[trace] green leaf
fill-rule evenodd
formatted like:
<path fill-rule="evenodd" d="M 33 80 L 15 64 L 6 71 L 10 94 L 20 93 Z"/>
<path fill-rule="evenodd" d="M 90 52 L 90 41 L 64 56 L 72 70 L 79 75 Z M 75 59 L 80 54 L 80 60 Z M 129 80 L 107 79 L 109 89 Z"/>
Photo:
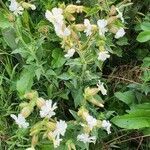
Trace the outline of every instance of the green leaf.
<path fill-rule="evenodd" d="M 64 62 L 65 64 L 66 58 L 65 60 L 64 55 L 61 49 L 54 49 L 52 53 L 52 55 L 53 59 L 51 63 L 52 63 L 52 67 L 55 68 L 61 68 L 59 67 L 63 66 Z"/>
<path fill-rule="evenodd" d="M 5 41 L 12 50 L 16 49 L 17 47 L 16 40 L 16 36 L 15 32 L 13 28 L 6 28 L 2 30 L 2 34 Z"/>
<path fill-rule="evenodd" d="M 146 67 L 150 67 L 150 57 L 145 57 L 143 60 L 142 68 L 143 66 L 143 68 Z"/>
<path fill-rule="evenodd" d="M 33 84 L 33 78 L 35 74 L 34 71 L 34 67 L 32 66 L 28 66 L 28 68 L 25 68 L 22 72 L 20 78 L 17 82 L 17 86 L 16 84 L 17 88 L 17 90 L 21 96 L 23 95 L 28 91 L 30 91 Z"/>
<path fill-rule="evenodd" d="M 3 11 L 2 13 L 0 10 L 0 28 L 4 29 L 7 28 L 11 27 L 11 24 L 5 16 Z"/>
<path fill-rule="evenodd" d="M 130 109 L 131 109 L 130 112 L 132 111 L 143 110 L 150 110 L 150 103 L 142 103 L 144 104 L 139 104 L 131 106 Z"/>
<path fill-rule="evenodd" d="M 128 105 L 132 105 L 130 104 L 134 103 L 135 99 L 135 95 L 134 92 L 130 91 L 125 92 L 121 93 L 123 92 L 117 92 L 114 94 L 116 98 L 117 98 L 121 101 L 127 104 Z"/>
<path fill-rule="evenodd" d="M 67 80 L 72 79 L 72 76 L 68 73 L 64 73 L 58 76 L 58 78 L 62 80 Z"/>
<path fill-rule="evenodd" d="M 139 110 L 132 112 L 132 113 L 121 116 L 114 117 L 111 121 L 116 125 L 119 127 L 127 129 L 138 129 L 148 127 L 150 127 L 150 110 Z"/>
<path fill-rule="evenodd" d="M 77 89 L 73 91 L 72 90 L 72 95 L 74 99 L 74 101 L 75 107 L 79 106 L 82 102 L 83 98 L 83 92 L 82 88 L 78 88 L 80 89 Z"/>
<path fill-rule="evenodd" d="M 150 40 L 150 30 L 148 31 L 144 31 L 139 34 L 137 38 L 138 41 L 141 42 L 146 42 Z"/>
<path fill-rule="evenodd" d="M 120 38 L 116 43 L 120 46 L 127 45 L 130 43 L 128 43 L 128 39 L 126 37 L 122 37 L 124 38 Z"/>
<path fill-rule="evenodd" d="M 144 30 L 150 30 L 150 23 L 148 22 L 143 22 L 141 25 L 141 29 Z"/>

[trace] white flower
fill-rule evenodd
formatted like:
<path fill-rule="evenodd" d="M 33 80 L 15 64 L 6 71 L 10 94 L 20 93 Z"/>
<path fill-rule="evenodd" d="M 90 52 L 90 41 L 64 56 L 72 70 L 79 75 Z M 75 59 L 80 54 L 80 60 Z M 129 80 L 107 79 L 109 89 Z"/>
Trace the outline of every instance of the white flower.
<path fill-rule="evenodd" d="M 24 9 L 16 0 L 10 0 L 10 2 L 11 2 L 9 6 L 9 10 L 11 11 L 17 16 L 22 14 Z"/>
<path fill-rule="evenodd" d="M 98 60 L 105 61 L 106 59 L 110 57 L 110 56 L 108 52 L 109 51 L 103 51 L 99 52 L 98 56 Z"/>
<path fill-rule="evenodd" d="M 77 136 L 77 140 L 80 141 L 84 142 L 85 143 L 95 143 L 96 139 L 96 136 L 89 136 L 89 135 L 85 133 L 86 134 L 81 134 Z"/>
<path fill-rule="evenodd" d="M 56 139 L 53 140 L 54 148 L 56 148 L 61 144 L 59 143 L 63 140 L 60 138 L 59 137 L 59 136 L 56 136 Z"/>
<path fill-rule="evenodd" d="M 46 19 L 50 21 L 52 23 L 54 24 L 52 25 L 57 24 L 58 24 L 62 26 L 63 24 L 63 18 L 64 20 L 63 14 L 62 16 L 63 10 L 60 8 L 53 8 L 51 12 L 48 10 L 46 11 L 45 15 Z"/>
<path fill-rule="evenodd" d="M 94 126 L 95 127 L 97 124 L 97 120 L 93 117 L 89 115 L 87 115 L 86 118 L 86 120 L 90 129 L 92 130 Z"/>
<path fill-rule="evenodd" d="M 84 24 L 85 28 L 84 32 L 86 33 L 86 36 L 90 36 L 92 33 L 92 25 L 91 25 L 89 20 L 88 19 L 84 19 Z"/>
<path fill-rule="evenodd" d="M 124 23 L 124 20 L 122 12 L 120 12 L 120 11 L 116 6 L 116 10 L 118 13 L 117 17 L 121 19 L 122 23 Z"/>
<path fill-rule="evenodd" d="M 100 36 L 103 35 L 103 37 L 106 31 L 107 33 L 108 29 L 106 28 L 107 24 L 107 20 L 103 19 L 99 19 L 97 22 L 97 24 L 99 28 L 99 34 Z"/>
<path fill-rule="evenodd" d="M 116 39 L 118 39 L 124 36 L 125 34 L 125 30 L 122 28 L 120 28 L 117 32 L 115 36 Z"/>
<path fill-rule="evenodd" d="M 57 107 L 55 102 L 52 106 L 52 100 L 46 100 L 44 105 L 41 107 L 40 114 L 41 118 L 45 118 L 44 117 L 50 118 L 55 115 L 55 112 L 54 111 Z"/>
<path fill-rule="evenodd" d="M 58 122 L 57 120 L 56 127 L 56 128 L 53 133 L 55 134 L 53 135 L 60 135 L 64 136 L 65 133 L 67 128 L 67 123 L 65 121 L 61 120 Z"/>
<path fill-rule="evenodd" d="M 74 55 L 75 51 L 75 50 L 76 49 L 72 48 L 68 50 L 67 54 L 63 55 L 65 56 L 63 57 L 70 58 Z"/>
<path fill-rule="evenodd" d="M 14 119 L 16 123 L 19 127 L 20 128 L 27 128 L 29 125 L 28 121 L 27 123 L 26 120 L 23 116 L 22 114 L 18 114 L 18 118 L 16 115 L 12 114 L 10 116 Z"/>
<path fill-rule="evenodd" d="M 99 79 L 98 85 L 97 83 L 98 88 L 101 92 L 103 95 L 107 95 L 107 91 L 104 86 L 104 83 L 101 83 Z"/>
<path fill-rule="evenodd" d="M 46 11 L 45 16 L 47 20 L 48 20 L 54 25 L 55 31 L 57 35 L 58 36 L 62 38 L 70 35 L 71 33 L 71 31 L 65 26 L 64 22 L 63 18 L 64 20 L 64 16 L 62 15 L 63 11 L 61 8 L 53 8 L 51 12 L 48 10 Z"/>
<path fill-rule="evenodd" d="M 77 0 L 76 3 L 79 4 L 82 2 L 79 0 Z"/>
<path fill-rule="evenodd" d="M 37 9 L 36 8 L 36 6 L 32 4 L 31 3 L 30 8 L 33 10 Z"/>
<path fill-rule="evenodd" d="M 111 132 L 110 130 L 111 124 L 109 121 L 104 120 L 102 122 L 102 126 L 107 132 L 109 135 Z"/>
<path fill-rule="evenodd" d="M 55 148 L 56 148 L 61 144 L 59 143 L 63 140 L 59 137 L 62 136 L 64 136 L 67 128 L 67 123 L 64 121 L 60 120 L 59 122 L 57 121 L 55 130 L 53 132 L 49 132 L 49 134 L 53 139 L 53 143 Z"/>

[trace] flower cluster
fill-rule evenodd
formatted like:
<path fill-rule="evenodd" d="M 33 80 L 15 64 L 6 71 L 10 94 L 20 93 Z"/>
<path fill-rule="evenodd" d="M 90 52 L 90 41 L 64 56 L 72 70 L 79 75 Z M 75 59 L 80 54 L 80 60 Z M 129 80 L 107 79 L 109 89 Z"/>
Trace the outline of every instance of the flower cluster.
<path fill-rule="evenodd" d="M 16 0 L 10 0 L 9 10 L 13 12 L 15 14 L 13 15 L 19 16 L 17 15 L 22 15 L 24 9 L 32 8 L 30 9 L 34 10 L 36 9 L 36 6 L 32 4 L 24 2 L 20 2 L 19 4 Z"/>
<path fill-rule="evenodd" d="M 109 22 L 111 21 L 108 19 L 99 19 L 97 22 L 97 24 L 92 24 L 89 19 L 85 18 L 83 24 L 75 24 L 75 22 L 74 23 L 73 25 L 69 24 L 67 28 L 66 24 L 71 20 L 71 21 L 75 21 L 74 15 L 72 14 L 77 13 L 84 11 L 83 10 L 82 6 L 70 5 L 65 8 L 53 8 L 51 11 L 47 10 L 45 14 L 46 19 L 52 23 L 55 29 L 56 35 L 60 37 L 62 40 L 62 48 L 63 48 L 68 52 L 63 56 L 69 59 L 70 58 L 74 55 L 75 51 L 76 52 L 80 55 L 81 54 L 80 52 L 82 48 L 80 37 L 77 36 L 81 34 L 78 34 L 74 31 L 76 30 L 82 33 L 82 31 L 86 34 L 87 38 L 90 38 L 98 35 L 97 34 L 98 32 L 99 37 L 103 42 L 103 44 L 100 43 L 98 44 L 99 48 L 98 56 L 98 60 L 102 61 L 102 62 L 109 58 L 110 56 L 109 52 L 106 46 L 105 47 L 106 44 L 104 39 L 106 38 L 106 33 L 109 31 L 116 34 L 115 35 L 114 38 L 118 39 L 124 36 L 125 35 L 125 31 L 123 27 L 115 27 L 115 31 L 114 28 L 112 31 L 113 23 L 114 21 Z M 115 8 L 118 13 L 115 18 L 114 20 L 118 18 L 122 20 L 122 23 L 124 23 L 123 15 L 122 14 L 118 8 Z"/>
<path fill-rule="evenodd" d="M 40 110 L 40 114 L 41 118 L 45 118 L 46 120 L 46 122 L 42 122 L 44 127 L 46 123 L 48 127 L 46 127 L 47 136 L 52 142 L 53 140 L 54 146 L 55 148 L 59 146 L 62 140 L 61 136 L 64 136 L 67 128 L 67 124 L 66 122 L 62 120 L 54 122 L 56 121 L 53 120 L 52 122 L 48 120 L 52 119 L 51 117 L 55 115 L 54 109 L 55 110 L 57 108 L 57 104 L 56 103 L 52 104 L 52 100 L 45 100 L 42 98 L 38 98 L 37 95 L 36 96 L 34 92 L 28 94 L 27 98 L 29 98 L 29 95 L 33 95 L 35 96 L 32 96 L 30 97 L 33 103 L 33 101 L 35 101 L 34 103 Z M 19 128 L 27 128 L 29 125 L 29 123 L 25 121 L 27 120 L 25 118 L 30 114 L 26 115 L 26 111 L 24 114 L 24 111 L 20 111 L 22 112 L 18 115 L 18 117 L 13 114 L 11 114 L 11 116 L 15 121 Z M 33 134 L 35 129 L 36 130 L 37 130 L 36 126 L 35 128 L 33 127 Z M 27 104 L 30 106 L 31 104 L 32 103 Z M 24 108 L 21 110 L 24 110 L 25 106 Z M 33 105 L 32 107 L 34 107 Z M 33 148 L 33 145 L 32 146 Z"/>

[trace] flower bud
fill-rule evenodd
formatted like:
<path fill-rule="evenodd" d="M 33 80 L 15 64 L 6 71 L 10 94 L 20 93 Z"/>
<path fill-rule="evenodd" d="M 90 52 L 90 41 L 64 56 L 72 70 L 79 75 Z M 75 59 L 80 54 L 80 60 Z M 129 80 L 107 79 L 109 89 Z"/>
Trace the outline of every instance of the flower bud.
<path fill-rule="evenodd" d="M 82 6 L 77 6 L 77 8 L 76 12 L 78 13 L 82 13 L 83 12 L 83 8 L 85 7 Z"/>
<path fill-rule="evenodd" d="M 115 34 L 118 30 L 118 28 L 113 26 L 111 26 L 111 28 L 109 30 L 110 32 Z"/>
<path fill-rule="evenodd" d="M 35 129 L 30 132 L 30 136 L 32 136 L 39 133 L 40 130 L 39 129 Z"/>
<path fill-rule="evenodd" d="M 67 6 L 65 10 L 67 13 L 71 13 L 71 14 L 76 12 L 79 13 L 83 11 L 83 6 L 79 6 L 70 4 L 70 5 Z"/>
<path fill-rule="evenodd" d="M 78 6 L 74 5 L 71 4 L 67 6 L 65 10 L 66 12 L 71 13 L 75 13 L 77 9 L 77 7 Z"/>
<path fill-rule="evenodd" d="M 68 150 L 76 150 L 75 144 L 71 141 L 73 140 L 68 140 L 66 143 Z"/>
<path fill-rule="evenodd" d="M 36 102 L 37 107 L 40 108 L 45 104 L 45 100 L 42 98 L 38 98 Z"/>
<path fill-rule="evenodd" d="M 37 9 L 36 8 L 36 6 L 32 4 L 24 2 L 21 3 L 21 4 L 23 8 L 27 9 L 31 8 L 33 10 Z"/>
<path fill-rule="evenodd" d="M 92 29 L 93 31 L 97 31 L 97 29 L 98 29 L 96 25 L 92 25 Z"/>
<path fill-rule="evenodd" d="M 31 144 L 33 147 L 37 145 L 38 141 L 38 135 L 33 135 Z"/>
<path fill-rule="evenodd" d="M 48 32 L 48 26 L 44 25 L 45 26 L 40 26 L 38 30 L 38 32 L 45 34 L 49 33 Z"/>
<path fill-rule="evenodd" d="M 30 92 L 25 94 L 24 97 L 25 98 L 27 99 L 32 100 L 38 97 L 38 95 L 37 91 L 32 91 Z"/>
<path fill-rule="evenodd" d="M 26 118 L 31 114 L 32 110 L 33 109 L 28 106 L 24 107 L 21 111 L 21 115 L 22 114 L 24 118 Z"/>
<path fill-rule="evenodd" d="M 100 102 L 94 98 L 92 97 L 91 99 L 87 99 L 89 102 L 99 107 L 104 107 L 104 105 Z"/>
<path fill-rule="evenodd" d="M 55 129 L 56 125 L 56 124 L 52 122 L 48 122 L 45 124 L 50 131 L 51 129 L 51 131 Z"/>
<path fill-rule="evenodd" d="M 113 5 L 112 4 L 109 14 L 109 16 L 113 16 L 116 15 L 116 7 Z"/>
<path fill-rule="evenodd" d="M 70 21 L 75 21 L 75 17 L 71 14 L 67 14 L 66 17 L 67 20 Z"/>
<path fill-rule="evenodd" d="M 15 16 L 11 14 L 9 14 L 7 18 L 8 18 L 9 22 L 14 22 L 15 20 Z"/>
<path fill-rule="evenodd" d="M 29 103 L 25 102 L 22 103 L 21 104 L 20 102 L 19 107 L 23 108 L 27 106 L 28 106 Z"/>
<path fill-rule="evenodd" d="M 110 17 L 107 19 L 108 25 L 114 22 L 115 20 L 116 22 L 117 16 L 113 16 L 111 17 Z"/>
<path fill-rule="evenodd" d="M 87 87 L 84 91 L 85 95 L 84 93 L 85 98 L 92 96 L 93 96 L 99 92 L 99 89 L 97 88 L 93 88 Z"/>
<path fill-rule="evenodd" d="M 81 117 L 85 120 L 86 116 L 90 114 L 89 113 L 87 109 L 83 107 L 81 107 L 78 112 L 77 115 Z"/>
<path fill-rule="evenodd" d="M 77 31 L 84 31 L 85 28 L 83 24 L 77 24 L 74 26 Z"/>

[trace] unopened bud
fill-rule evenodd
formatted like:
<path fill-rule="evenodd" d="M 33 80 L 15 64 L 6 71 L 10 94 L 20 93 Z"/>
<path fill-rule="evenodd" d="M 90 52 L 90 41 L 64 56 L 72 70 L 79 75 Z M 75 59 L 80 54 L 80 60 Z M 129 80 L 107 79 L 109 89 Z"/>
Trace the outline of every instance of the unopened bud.
<path fill-rule="evenodd" d="M 66 12 L 71 13 L 75 13 L 77 9 L 77 7 L 78 6 L 74 5 L 71 4 L 67 6 L 65 10 Z"/>
<path fill-rule="evenodd" d="M 39 27 L 38 32 L 45 34 L 49 33 L 48 32 L 48 26 L 40 26 L 40 29 Z"/>
<path fill-rule="evenodd" d="M 25 98 L 27 99 L 32 100 L 38 97 L 38 95 L 37 91 L 32 91 L 30 92 L 25 94 L 24 97 Z"/>
<path fill-rule="evenodd" d="M 81 107 L 78 112 L 77 115 L 83 118 L 84 120 L 88 114 L 89 116 L 89 113 L 87 109 L 83 107 Z"/>
<path fill-rule="evenodd" d="M 38 98 L 36 102 L 37 107 L 40 108 L 45 104 L 45 100 L 42 98 Z"/>
<path fill-rule="evenodd" d="M 76 30 L 79 31 L 84 31 L 85 27 L 83 24 L 76 24 L 75 27 Z"/>
<path fill-rule="evenodd" d="M 82 13 L 83 12 L 83 8 L 85 7 L 82 6 L 77 6 L 77 11 L 76 9 L 77 13 Z"/>
<path fill-rule="evenodd" d="M 97 88 L 93 88 L 87 87 L 84 92 L 85 92 L 84 96 L 85 94 L 85 98 L 90 97 L 88 96 L 93 96 L 99 92 L 99 89 Z"/>
<path fill-rule="evenodd" d="M 109 29 L 110 32 L 115 34 L 118 30 L 118 28 L 113 26 Z"/>
<path fill-rule="evenodd" d="M 8 17 L 9 22 L 14 22 L 15 20 L 15 16 L 11 14 L 9 14 Z"/>
<path fill-rule="evenodd" d="M 79 6 L 70 4 L 70 5 L 67 6 L 65 10 L 67 13 L 72 13 L 70 14 L 77 12 L 77 13 L 81 13 L 83 10 L 83 6 Z"/>
<path fill-rule="evenodd" d="M 56 125 L 56 124 L 52 122 L 48 122 L 45 124 L 50 131 L 51 129 L 51 131 L 55 129 Z"/>
<path fill-rule="evenodd" d="M 24 107 L 21 111 L 21 113 L 24 117 L 25 118 L 26 118 L 31 114 L 32 110 L 31 108 L 27 106 L 28 107 Z"/>
<path fill-rule="evenodd" d="M 68 150 L 76 150 L 75 144 L 71 141 L 73 140 L 68 140 L 66 143 Z"/>
<path fill-rule="evenodd" d="M 114 22 L 115 20 L 116 22 L 117 16 L 113 16 L 111 17 L 110 17 L 107 19 L 108 25 Z"/>
<path fill-rule="evenodd" d="M 33 135 L 31 145 L 32 143 L 33 148 L 34 147 L 37 145 L 38 141 L 38 135 Z"/>
<path fill-rule="evenodd" d="M 29 103 L 25 102 L 22 103 L 21 104 L 20 102 L 19 107 L 23 108 L 29 105 Z"/>
<path fill-rule="evenodd" d="M 33 10 L 37 9 L 36 8 L 36 6 L 32 4 L 24 2 L 21 3 L 21 4 L 23 8 L 27 9 L 31 8 Z"/>
<path fill-rule="evenodd" d="M 97 29 L 98 29 L 96 25 L 92 25 L 92 29 L 93 31 L 97 31 Z"/>
<path fill-rule="evenodd" d="M 67 20 L 70 21 L 75 21 L 75 17 L 71 14 L 67 14 L 66 17 Z"/>
<path fill-rule="evenodd" d="M 109 14 L 109 16 L 113 16 L 116 15 L 116 7 L 113 5 L 112 4 Z"/>
<path fill-rule="evenodd" d="M 99 107 L 104 107 L 104 105 L 100 102 L 94 98 L 92 97 L 91 99 L 87 99 L 89 102 Z"/>

